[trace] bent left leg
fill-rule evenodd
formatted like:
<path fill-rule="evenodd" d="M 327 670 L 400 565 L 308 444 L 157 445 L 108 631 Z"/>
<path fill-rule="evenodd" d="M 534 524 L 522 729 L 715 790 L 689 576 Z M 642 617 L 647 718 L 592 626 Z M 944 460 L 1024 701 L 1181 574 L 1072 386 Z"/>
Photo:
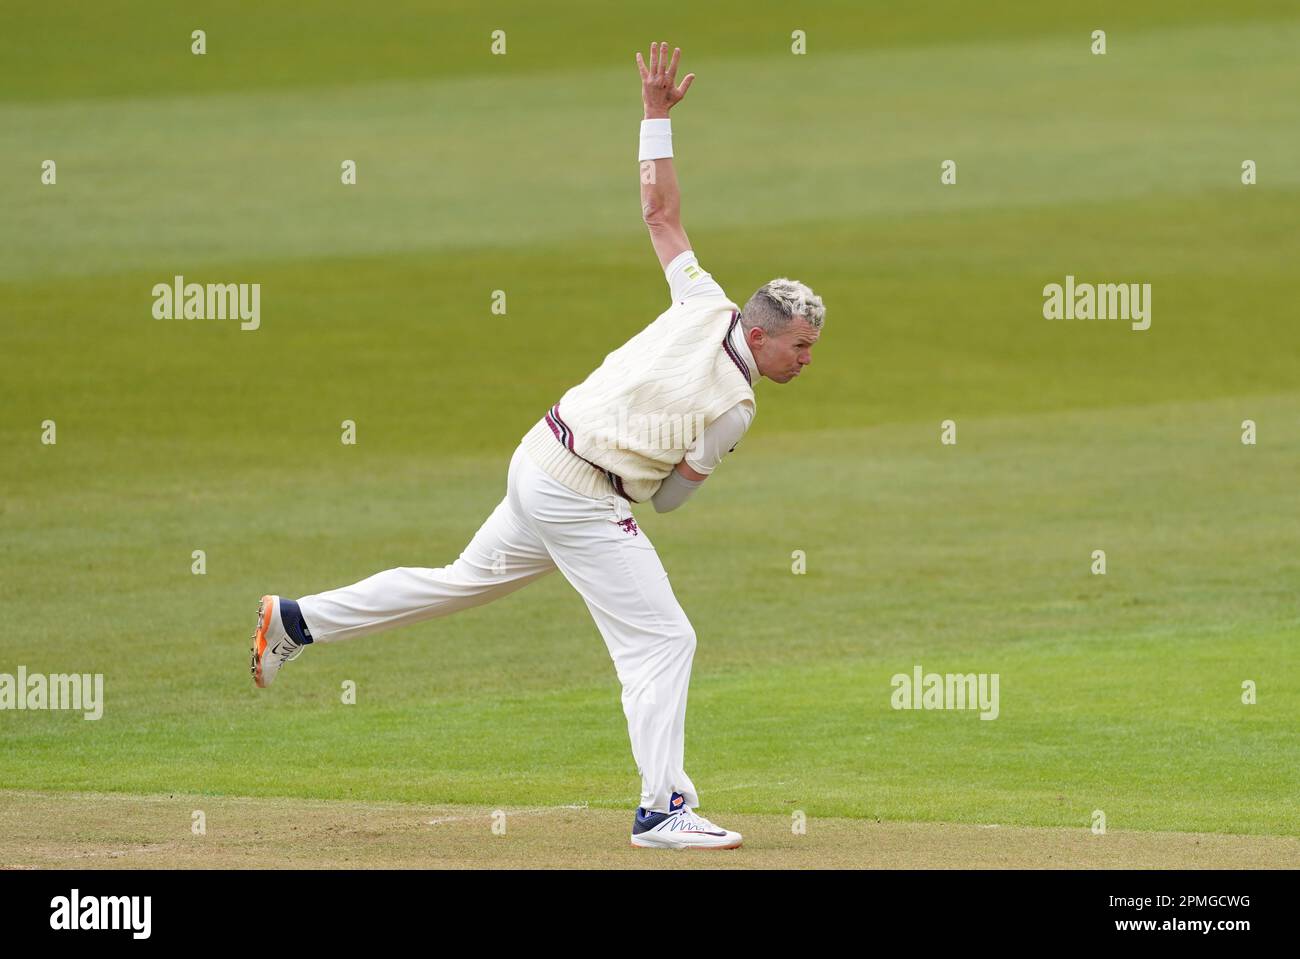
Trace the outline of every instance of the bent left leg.
<path fill-rule="evenodd" d="M 641 807 L 668 812 L 671 792 L 681 792 L 687 805 L 696 806 L 699 802 L 693 782 L 684 770 L 685 719 L 690 675 L 697 642 L 695 632 L 673 592 L 666 572 L 649 537 L 636 527 L 625 501 L 614 495 L 595 500 L 567 489 L 529 462 L 519 488 L 522 512 L 546 546 L 559 569 L 582 596 L 610 652 L 622 688 L 622 703 L 633 754 L 642 778 Z"/>

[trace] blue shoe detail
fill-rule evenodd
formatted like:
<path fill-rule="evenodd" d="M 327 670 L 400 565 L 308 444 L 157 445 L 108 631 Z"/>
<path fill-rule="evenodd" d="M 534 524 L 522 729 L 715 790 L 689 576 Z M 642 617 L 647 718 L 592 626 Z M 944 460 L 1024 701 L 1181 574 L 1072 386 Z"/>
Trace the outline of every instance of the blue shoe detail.
<path fill-rule="evenodd" d="M 639 806 L 636 812 L 632 833 L 634 835 L 651 830 L 671 816 L 676 814 L 685 808 L 684 797 L 680 794 L 675 792 L 670 795 L 670 812 L 652 811 Z"/>
<path fill-rule="evenodd" d="M 638 807 L 632 830 L 633 836 L 653 829 L 668 818 L 671 814 L 663 812 L 649 811 Z"/>
<path fill-rule="evenodd" d="M 297 601 L 281 598 L 279 602 L 280 613 L 282 624 L 286 632 L 293 641 L 300 645 L 313 644 L 313 639 L 298 606 Z"/>

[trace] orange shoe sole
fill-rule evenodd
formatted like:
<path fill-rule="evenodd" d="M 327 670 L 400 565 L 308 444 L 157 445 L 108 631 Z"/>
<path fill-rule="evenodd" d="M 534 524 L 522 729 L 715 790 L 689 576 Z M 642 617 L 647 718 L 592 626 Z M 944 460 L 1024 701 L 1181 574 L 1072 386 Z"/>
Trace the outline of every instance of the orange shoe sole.
<path fill-rule="evenodd" d="M 259 603 L 258 618 L 258 624 L 252 639 L 250 668 L 254 679 L 255 685 L 260 688 L 266 688 L 263 682 L 262 673 L 262 657 L 267 646 L 266 637 L 274 610 L 274 598 L 270 594 L 262 597 Z"/>

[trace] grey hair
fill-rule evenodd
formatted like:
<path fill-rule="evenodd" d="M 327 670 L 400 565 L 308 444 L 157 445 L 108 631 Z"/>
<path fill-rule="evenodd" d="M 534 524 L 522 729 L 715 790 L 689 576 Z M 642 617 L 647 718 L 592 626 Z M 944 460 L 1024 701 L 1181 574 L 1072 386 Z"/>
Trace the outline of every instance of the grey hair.
<path fill-rule="evenodd" d="M 742 310 L 745 330 L 758 326 L 770 335 L 780 334 L 796 317 L 801 317 L 813 327 L 820 329 L 824 323 L 825 309 L 821 298 L 802 282 L 782 277 L 770 281 L 758 289 L 750 298 Z"/>

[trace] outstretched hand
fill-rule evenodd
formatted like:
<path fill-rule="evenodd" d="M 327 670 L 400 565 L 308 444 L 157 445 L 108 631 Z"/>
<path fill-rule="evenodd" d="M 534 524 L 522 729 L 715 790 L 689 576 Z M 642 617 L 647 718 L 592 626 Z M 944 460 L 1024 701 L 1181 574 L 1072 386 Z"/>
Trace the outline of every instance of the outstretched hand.
<path fill-rule="evenodd" d="M 666 42 L 651 44 L 649 68 L 647 68 L 640 52 L 635 55 L 641 76 L 643 101 L 646 119 L 667 118 L 671 108 L 683 99 L 695 77 L 693 73 L 685 76 L 680 85 L 675 85 L 675 78 L 681 51 L 675 47 L 670 63 L 667 56 L 668 46 Z"/>

